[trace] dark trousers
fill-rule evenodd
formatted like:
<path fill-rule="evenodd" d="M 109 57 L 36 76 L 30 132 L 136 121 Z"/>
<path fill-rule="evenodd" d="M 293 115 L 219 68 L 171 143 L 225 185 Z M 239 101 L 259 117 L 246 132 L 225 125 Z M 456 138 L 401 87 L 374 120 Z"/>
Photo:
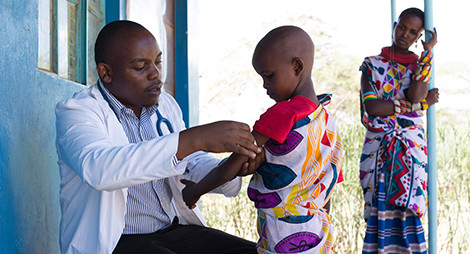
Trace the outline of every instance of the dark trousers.
<path fill-rule="evenodd" d="M 169 227 L 150 234 L 123 234 L 120 239 L 113 253 L 116 254 L 139 253 L 179 253 L 183 254 L 195 253 L 214 254 L 257 253 L 255 243 L 226 233 L 218 230 L 197 225 L 181 225 L 176 221 Z"/>

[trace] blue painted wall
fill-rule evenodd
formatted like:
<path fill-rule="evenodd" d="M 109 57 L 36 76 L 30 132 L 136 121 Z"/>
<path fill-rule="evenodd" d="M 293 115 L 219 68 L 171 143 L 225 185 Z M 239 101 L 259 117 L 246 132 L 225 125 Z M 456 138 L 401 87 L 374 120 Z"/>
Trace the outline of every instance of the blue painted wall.
<path fill-rule="evenodd" d="M 59 77 L 37 69 L 38 43 L 38 0 L 0 0 L 0 7 L 0 194 L 0 253 L 59 253 L 59 241 L 58 231 L 60 215 L 59 200 L 59 176 L 55 146 L 55 120 L 54 109 L 57 102 L 72 95 L 76 91 L 81 90 L 84 86 L 58 78 Z"/>
<path fill-rule="evenodd" d="M 0 0 L 0 253 L 59 253 L 59 226 L 60 214 L 59 197 L 60 181 L 55 144 L 55 105 L 60 101 L 71 96 L 85 86 L 62 79 L 55 75 L 38 69 L 38 0 Z M 125 0 L 111 0 L 106 2 L 107 23 L 117 19 L 125 19 Z M 175 18 L 180 18 L 187 13 L 178 13 Z M 186 110 L 184 114 L 192 114 Z M 188 93 L 187 88 L 183 93 Z"/>

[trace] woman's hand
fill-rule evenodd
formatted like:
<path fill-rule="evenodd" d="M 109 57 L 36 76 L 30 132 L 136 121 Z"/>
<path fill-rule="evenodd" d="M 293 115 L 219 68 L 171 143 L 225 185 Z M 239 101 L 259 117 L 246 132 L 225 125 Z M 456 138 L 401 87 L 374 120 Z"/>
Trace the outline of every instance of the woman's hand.
<path fill-rule="evenodd" d="M 432 38 L 427 42 L 426 42 L 423 40 L 421 40 L 424 50 L 430 51 L 434 47 L 437 42 L 437 33 L 435 27 L 433 31 L 429 30 L 426 29 L 425 32 L 429 32 L 432 36 Z"/>

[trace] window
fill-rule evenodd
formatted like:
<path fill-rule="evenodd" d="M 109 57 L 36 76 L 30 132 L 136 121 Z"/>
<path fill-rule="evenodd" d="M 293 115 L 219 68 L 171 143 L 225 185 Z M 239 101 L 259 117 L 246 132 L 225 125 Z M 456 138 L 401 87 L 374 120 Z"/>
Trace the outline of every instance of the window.
<path fill-rule="evenodd" d="M 94 84 L 97 79 L 96 66 L 94 60 L 94 43 L 99 32 L 105 22 L 104 15 L 105 5 L 104 0 L 39 0 L 39 43 L 38 68 L 57 74 L 61 77 L 66 79 L 84 84 Z"/>

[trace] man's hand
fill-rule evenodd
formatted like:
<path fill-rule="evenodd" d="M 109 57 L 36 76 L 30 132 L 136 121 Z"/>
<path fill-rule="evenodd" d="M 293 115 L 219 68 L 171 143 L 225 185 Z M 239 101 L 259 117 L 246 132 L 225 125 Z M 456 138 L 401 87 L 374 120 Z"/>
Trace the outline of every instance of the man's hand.
<path fill-rule="evenodd" d="M 220 153 L 223 152 L 232 152 L 250 157 L 254 159 L 257 153 L 261 152 L 261 148 L 255 145 L 255 139 L 250 132 L 250 128 L 247 124 L 231 121 L 221 121 L 190 128 L 181 132 L 179 138 L 179 143 L 177 155 L 177 159 L 182 159 L 192 153 L 200 150 L 208 152 Z"/>
<path fill-rule="evenodd" d="M 242 167 L 238 173 L 236 174 L 239 176 L 245 176 L 250 175 L 257 171 L 257 170 L 260 166 L 266 162 L 265 151 L 266 150 L 262 149 L 262 152 L 258 153 L 255 159 L 250 159 L 242 165 Z"/>
<path fill-rule="evenodd" d="M 196 206 L 196 204 L 200 197 L 197 197 L 191 189 L 191 188 L 195 183 L 189 180 L 183 179 L 181 179 L 180 182 L 186 185 L 182 192 L 183 199 L 185 203 L 190 209 L 194 209 Z"/>

